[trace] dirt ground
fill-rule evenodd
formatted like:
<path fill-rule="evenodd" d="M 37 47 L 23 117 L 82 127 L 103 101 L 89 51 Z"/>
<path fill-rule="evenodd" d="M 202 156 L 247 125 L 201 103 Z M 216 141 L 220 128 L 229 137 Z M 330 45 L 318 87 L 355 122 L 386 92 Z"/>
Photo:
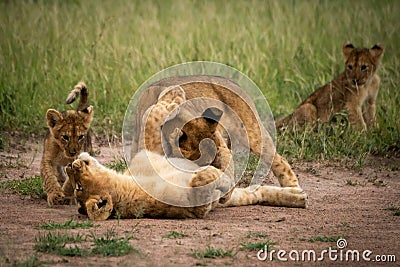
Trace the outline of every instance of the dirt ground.
<path fill-rule="evenodd" d="M 139 253 L 133 252 L 125 256 L 117 257 L 90 256 L 82 257 L 59 256 L 34 252 L 35 237 L 49 230 L 38 230 L 39 226 L 51 221 L 62 223 L 74 216 L 75 220 L 86 220 L 85 216 L 78 215 L 76 206 L 61 206 L 49 209 L 45 200 L 13 194 L 8 190 L 0 189 L 0 266 L 8 266 L 28 260 L 37 254 L 41 262 L 56 266 L 224 266 L 333 266 L 400 266 L 400 216 L 394 216 L 392 209 L 400 209 L 400 158 L 369 157 L 362 168 L 355 168 L 351 162 L 326 161 L 322 162 L 308 162 L 295 160 L 291 162 L 304 190 L 309 194 L 309 208 L 302 209 L 262 206 L 252 206 L 229 208 L 221 208 L 211 212 L 205 219 L 176 220 L 150 219 L 109 220 L 102 222 L 96 222 L 94 228 L 67 230 L 72 233 L 101 234 L 113 229 L 120 237 L 132 235 L 130 243 Z M 20 140 L 10 144 L 9 151 L 0 151 L 0 182 L 38 175 L 43 143 L 24 142 Z M 99 151 L 98 160 L 103 163 L 109 163 L 122 157 L 122 147 L 115 142 L 97 142 L 95 148 Z M 271 262 L 269 257 L 264 261 L 257 259 L 258 250 L 243 249 L 243 244 L 262 242 L 267 240 L 275 243 L 272 248 L 276 251 Z M 197 258 L 193 256 L 195 251 L 203 252 L 208 248 L 232 250 L 233 257 Z M 175 239 L 164 237 L 173 231 L 185 232 L 187 236 Z M 343 237 L 348 244 L 344 247 L 331 240 L 334 237 Z M 317 260 L 307 259 L 308 251 L 315 251 Z M 352 261 L 351 252 L 359 251 L 359 261 Z M 378 263 L 379 258 L 393 262 Z M 292 260 L 298 252 L 299 261 Z M 363 255 L 371 261 L 363 260 Z M 278 250 L 285 251 L 277 255 Z M 261 259 L 266 253 L 260 253 Z"/>

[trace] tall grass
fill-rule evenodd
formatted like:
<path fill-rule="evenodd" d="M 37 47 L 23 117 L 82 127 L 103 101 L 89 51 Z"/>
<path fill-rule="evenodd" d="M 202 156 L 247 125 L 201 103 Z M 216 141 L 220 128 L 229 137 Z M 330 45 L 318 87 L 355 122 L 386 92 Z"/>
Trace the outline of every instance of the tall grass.
<path fill-rule="evenodd" d="M 372 138 L 386 138 L 383 145 L 376 140 L 376 146 L 395 146 L 399 144 L 399 112 L 400 96 L 399 92 L 400 26 L 400 4 L 397 0 L 343 1 L 291 1 L 167 1 L 41 1 L 0 1 L 0 113 L 1 141 L 5 131 L 15 130 L 25 133 L 44 134 L 45 123 L 44 116 L 48 107 L 63 110 L 76 107 L 63 104 L 68 92 L 80 80 L 86 81 L 90 91 L 90 101 L 95 107 L 94 131 L 102 134 L 106 132 L 120 133 L 125 109 L 130 98 L 138 87 L 150 76 L 166 67 L 183 62 L 201 60 L 221 62 L 234 67 L 248 75 L 263 91 L 276 117 L 288 114 L 309 94 L 318 87 L 329 81 L 344 68 L 341 47 L 343 41 L 350 40 L 357 46 L 371 46 L 378 42 L 385 45 L 386 50 L 379 73 L 382 81 L 378 101 L 377 115 L 381 128 Z M 284 142 L 278 145 L 282 151 L 286 151 Z"/>

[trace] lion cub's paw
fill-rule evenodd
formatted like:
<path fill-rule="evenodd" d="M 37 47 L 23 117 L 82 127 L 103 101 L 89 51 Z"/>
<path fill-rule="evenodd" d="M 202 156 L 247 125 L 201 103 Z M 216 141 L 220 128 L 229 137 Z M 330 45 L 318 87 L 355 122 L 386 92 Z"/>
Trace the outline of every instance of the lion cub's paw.
<path fill-rule="evenodd" d="M 285 188 L 288 192 L 292 198 L 294 203 L 298 203 L 297 204 L 298 207 L 307 208 L 308 206 L 308 196 L 302 188 L 296 187 L 292 187 L 294 188 Z"/>
<path fill-rule="evenodd" d="M 87 212 L 88 215 L 90 219 L 95 220 L 105 220 L 111 215 L 113 208 L 112 202 L 111 198 L 105 197 L 100 197 L 100 199 L 91 199 L 86 202 Z"/>
<path fill-rule="evenodd" d="M 66 198 L 63 192 L 59 191 L 60 192 L 48 193 L 47 196 L 47 201 L 49 206 L 58 205 L 66 205 L 70 204 L 71 200 Z"/>
<path fill-rule="evenodd" d="M 215 181 L 219 177 L 219 173 L 214 168 L 210 167 L 196 173 L 192 178 L 190 182 L 190 186 L 193 187 L 198 187 L 206 185 L 211 183 Z"/>

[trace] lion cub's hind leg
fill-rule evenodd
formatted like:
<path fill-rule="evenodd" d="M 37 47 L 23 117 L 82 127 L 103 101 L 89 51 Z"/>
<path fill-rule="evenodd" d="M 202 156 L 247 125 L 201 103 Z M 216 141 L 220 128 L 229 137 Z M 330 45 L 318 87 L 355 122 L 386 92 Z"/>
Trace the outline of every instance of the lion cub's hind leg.
<path fill-rule="evenodd" d="M 235 188 L 230 199 L 224 204 L 219 206 L 228 207 L 260 204 L 261 205 L 276 206 L 280 206 L 298 208 L 307 208 L 308 198 L 307 194 L 300 188 L 281 187 L 273 186 L 259 186 L 256 190 L 252 191 L 250 187 L 244 188 Z"/>
<path fill-rule="evenodd" d="M 274 174 L 278 179 L 279 183 L 282 187 L 290 187 L 294 188 L 296 187 L 300 188 L 299 183 L 297 178 L 295 174 L 287 161 L 281 156 L 277 153 L 275 153 L 272 164 L 272 170 Z"/>
<path fill-rule="evenodd" d="M 276 123 L 276 128 L 281 130 L 286 128 L 292 130 L 296 127 L 304 125 L 304 124 L 312 122 L 317 120 L 318 117 L 317 110 L 316 106 L 310 103 L 305 103 L 301 105 L 294 111 L 294 112 Z"/>

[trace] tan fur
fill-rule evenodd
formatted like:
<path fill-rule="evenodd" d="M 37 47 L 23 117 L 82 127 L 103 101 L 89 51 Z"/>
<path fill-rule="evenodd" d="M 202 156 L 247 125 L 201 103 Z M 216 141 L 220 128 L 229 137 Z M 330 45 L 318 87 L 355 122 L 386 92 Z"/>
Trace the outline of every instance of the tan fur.
<path fill-rule="evenodd" d="M 269 186 L 265 185 L 259 187 L 255 190 L 250 189 L 249 187 L 243 188 L 236 188 L 234 189 L 230 198 L 227 202 L 219 205 L 221 207 L 230 207 L 237 206 L 254 205 L 258 204 L 260 205 L 277 206 L 281 206 L 295 208 L 307 208 L 307 201 L 308 197 L 306 193 L 300 188 L 290 187 L 285 187 Z"/>
<path fill-rule="evenodd" d="M 381 45 L 377 44 L 370 49 L 364 48 L 355 48 L 351 43 L 347 43 L 342 46 L 342 51 L 345 58 L 345 68 L 344 72 L 338 75 L 334 80 L 318 89 L 306 99 L 303 102 L 293 113 L 278 122 L 276 126 L 281 129 L 287 126 L 290 128 L 319 120 L 324 123 L 328 122 L 332 115 L 346 109 L 349 115 L 349 120 L 354 129 L 363 131 L 374 127 L 376 123 L 375 112 L 375 105 L 379 87 L 380 80 L 376 72 L 380 64 L 384 49 Z"/>
<path fill-rule="evenodd" d="M 245 127 L 249 139 L 250 151 L 257 155 L 262 155 L 261 159 L 267 166 L 272 162 L 272 171 L 278 179 L 281 186 L 286 187 L 299 187 L 298 180 L 287 161 L 276 152 L 272 139 L 262 124 L 252 100 L 237 84 L 225 78 L 209 76 L 184 76 L 164 79 L 146 89 L 140 97 L 137 118 L 137 125 L 141 125 L 141 120 L 147 108 L 156 103 L 158 97 L 162 92 L 171 87 L 179 85 L 184 91 L 187 100 L 199 98 L 206 98 L 218 100 L 230 107 L 237 114 L 244 125 L 240 125 L 235 121 L 228 122 L 237 129 Z M 220 136 L 226 136 L 217 123 L 211 123 L 206 118 L 202 117 L 188 121 L 186 117 L 188 114 L 181 113 L 172 120 L 174 125 L 178 121 L 187 122 L 179 135 L 185 137 L 179 140 L 180 153 L 186 158 L 192 160 L 197 160 L 201 157 L 200 148 L 200 142 L 208 137 L 218 144 L 218 140 L 213 140 L 215 132 L 219 132 Z M 133 144 L 132 149 L 132 155 L 141 150 Z M 165 132 L 174 133 L 174 127 L 173 127 Z M 142 133 L 138 132 L 136 134 L 139 141 Z M 223 106 L 218 108 L 224 113 L 226 111 Z M 169 127 L 167 122 L 164 127 Z M 265 145 L 262 148 L 262 140 Z M 227 142 L 229 146 L 229 140 Z"/>
<path fill-rule="evenodd" d="M 237 188 L 233 189 L 234 182 L 233 177 L 232 154 L 220 133 L 216 130 L 215 121 L 209 120 L 202 121 L 206 130 L 214 129 L 210 138 L 216 141 L 217 155 L 213 164 L 220 167 L 209 166 L 202 170 L 196 163 L 180 158 L 167 158 L 163 155 L 161 147 L 161 126 L 167 116 L 181 103 L 185 101 L 185 92 L 178 86 L 164 91 L 159 97 L 157 103 L 149 107 L 142 118 L 144 126 L 142 140 L 139 144 L 140 150 L 131 161 L 129 168 L 122 174 L 106 168 L 86 153 L 82 153 L 76 161 L 66 167 L 70 182 L 74 189 L 75 195 L 80 207 L 79 211 L 87 215 L 91 220 L 104 220 L 113 216 L 121 218 L 136 218 L 142 216 L 164 218 L 204 218 L 210 210 L 217 206 L 219 201 L 221 207 L 228 206 L 237 206 L 253 204 L 273 205 L 295 207 L 307 207 L 307 196 L 300 188 L 292 187 L 285 188 L 270 186 L 261 186 L 254 191 L 249 189 Z M 207 203 L 199 206 L 191 205 L 180 207 L 167 204 L 156 199 L 151 196 L 163 196 L 163 200 L 177 200 L 181 203 Z M 200 188 L 200 191 L 193 190 L 183 193 L 178 187 Z M 177 164 L 184 169 L 196 170 L 193 174 L 176 168 L 170 162 Z M 152 190 L 151 195 L 144 191 L 146 188 Z M 158 178 L 160 177 L 172 184 L 164 183 Z M 205 185 L 212 186 L 201 189 Z M 220 169 L 225 170 L 224 174 Z"/>
<path fill-rule="evenodd" d="M 169 164 L 166 158 L 153 152 L 143 150 L 135 156 L 130 167 L 130 172 L 135 178 L 128 174 L 118 173 L 103 166 L 87 153 L 82 153 L 77 160 L 67 166 L 66 170 L 72 185 L 74 186 L 76 199 L 84 208 L 90 220 L 105 220 L 113 216 L 120 218 L 139 218 L 143 216 L 158 218 L 203 218 L 218 204 L 211 201 L 207 204 L 195 207 L 181 207 L 169 205 L 158 200 L 143 191 L 142 187 L 151 187 L 156 195 L 163 195 L 164 198 L 175 199 L 179 198 L 183 202 L 190 203 L 199 199 L 213 199 L 225 194 L 231 186 L 231 179 L 227 177 L 219 170 L 211 166 L 192 175 L 178 170 Z M 224 204 L 219 204 L 220 207 L 250 205 L 255 204 L 306 208 L 307 204 L 307 195 L 299 188 L 285 188 L 270 186 L 261 186 L 253 192 L 248 188 L 235 188 L 232 193 L 232 197 Z M 184 195 L 173 186 L 160 185 L 158 175 L 162 175 L 163 179 L 181 187 L 198 187 L 214 183 L 211 189 Z M 140 181 L 140 187 L 135 181 Z"/>
<path fill-rule="evenodd" d="M 143 150 L 134 157 L 129 171 L 135 178 L 130 175 L 118 173 L 101 165 L 87 153 L 83 153 L 72 163 L 66 169 L 71 182 L 75 187 L 75 195 L 78 202 L 85 207 L 88 217 L 92 220 L 104 220 L 113 215 L 122 218 L 154 217 L 159 218 L 202 218 L 216 205 L 211 202 L 207 204 L 195 207 L 179 207 L 166 204 L 152 197 L 144 191 L 141 187 L 152 187 L 156 195 L 162 195 L 167 199 L 179 199 L 183 202 L 189 203 L 194 202 L 199 198 L 211 199 L 225 193 L 230 186 L 230 180 L 219 170 L 211 166 L 204 170 L 198 171 L 193 174 L 180 171 L 173 167 L 164 156 Z M 159 174 L 165 180 L 182 187 L 199 187 L 213 183 L 212 189 L 208 191 L 203 190 L 195 195 L 182 195 L 176 186 L 169 186 L 159 183 Z M 140 186 L 136 183 L 135 179 L 140 181 Z"/>
<path fill-rule="evenodd" d="M 67 164 L 72 162 L 83 151 L 91 152 L 92 148 L 90 139 L 89 130 L 90 124 L 93 118 L 93 106 L 87 107 L 87 93 L 86 86 L 81 82 L 76 86 L 74 90 L 85 88 L 84 90 L 86 97 L 81 98 L 79 106 L 81 108 L 76 111 L 72 110 L 61 112 L 53 109 L 49 109 L 46 114 L 46 122 L 49 129 L 44 142 L 44 149 L 41 164 L 41 174 L 43 181 L 43 187 L 47 195 L 47 201 L 49 206 L 60 204 L 65 204 L 73 202 L 73 189 L 69 182 L 65 173 L 64 168 Z"/>
<path fill-rule="evenodd" d="M 142 124 L 145 128 L 142 132 L 143 136 L 140 138 L 141 142 L 139 146 L 141 150 L 144 149 L 163 155 L 166 148 L 162 146 L 162 137 L 161 126 L 165 126 L 164 122 L 169 115 L 179 112 L 178 106 L 183 103 L 186 99 L 185 93 L 180 86 L 175 86 L 163 91 L 160 95 L 157 103 L 148 108 L 144 115 Z M 198 134 L 206 131 L 211 133 L 211 138 L 216 141 L 217 146 L 216 151 L 217 155 L 212 165 L 228 174 L 232 181 L 232 185 L 234 184 L 233 171 L 233 164 L 230 165 L 231 159 L 231 153 L 219 132 L 214 132 L 218 123 L 214 121 L 204 120 L 204 118 L 199 118 L 198 121 L 204 128 L 199 129 Z M 169 138 L 169 144 L 173 142 L 174 138 L 183 133 L 175 131 Z M 222 203 L 229 199 L 233 185 L 230 191 L 225 196 L 221 196 L 220 201 Z M 177 157 L 176 153 L 172 153 L 172 157 Z M 175 115 L 171 117 L 175 118 Z"/>

